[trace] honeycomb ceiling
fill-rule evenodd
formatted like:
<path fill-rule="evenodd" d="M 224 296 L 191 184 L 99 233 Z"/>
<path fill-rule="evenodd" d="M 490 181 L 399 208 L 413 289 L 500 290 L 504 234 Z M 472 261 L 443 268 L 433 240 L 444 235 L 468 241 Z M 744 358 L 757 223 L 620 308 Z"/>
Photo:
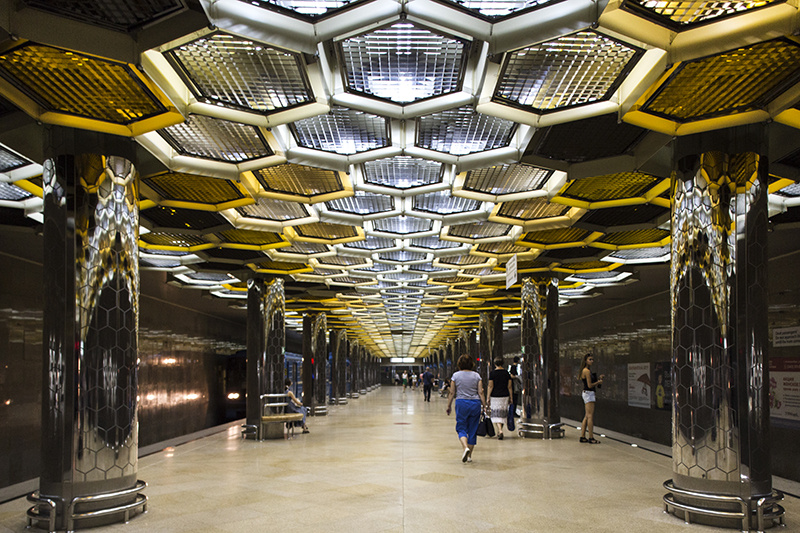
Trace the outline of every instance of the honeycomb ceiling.
<path fill-rule="evenodd" d="M 669 142 L 675 137 L 767 121 L 794 133 L 800 126 L 800 44 L 792 33 L 799 12 L 794 3 L 743 0 L 730 2 L 625 0 L 592 2 L 581 0 L 98 0 L 0 0 L 8 15 L 0 55 L 0 224 L 34 226 L 42 221 L 41 155 L 41 125 L 54 124 L 132 138 L 142 149 L 140 268 L 169 272 L 172 284 L 207 291 L 237 307 L 245 307 L 248 277 L 281 277 L 286 281 L 287 328 L 301 328 L 303 313 L 326 312 L 329 326 L 343 329 L 376 356 L 423 357 L 466 329 L 475 329 L 480 311 L 501 310 L 507 328 L 519 324 L 519 281 L 506 288 L 506 263 L 516 257 L 519 276 L 551 276 L 560 279 L 560 305 L 600 294 L 604 287 L 636 281 L 636 266 L 669 260 Z M 800 198 L 800 149 L 784 139 L 774 153 L 769 190 L 772 222 L 793 221 Z"/>

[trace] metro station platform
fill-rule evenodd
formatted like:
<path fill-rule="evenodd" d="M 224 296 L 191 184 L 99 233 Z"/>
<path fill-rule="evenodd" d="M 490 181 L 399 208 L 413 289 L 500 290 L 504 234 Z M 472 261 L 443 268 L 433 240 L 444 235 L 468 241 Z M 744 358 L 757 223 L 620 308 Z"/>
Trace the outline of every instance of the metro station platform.
<path fill-rule="evenodd" d="M 672 467 L 668 448 L 607 433 L 599 445 L 579 444 L 579 431 L 569 426 L 564 439 L 547 441 L 524 439 L 507 432 L 504 440 L 479 438 L 472 463 L 461 463 L 461 449 L 454 430 L 454 417 L 445 415 L 446 400 L 434 394 L 431 403 L 423 402 L 421 391 L 402 393 L 402 387 L 384 386 L 345 405 L 331 407 L 329 416 L 309 418 L 310 434 L 297 434 L 291 440 L 243 441 L 236 423 L 217 433 L 141 457 L 138 476 L 150 484 L 145 493 L 149 498 L 147 513 L 133 517 L 129 523 L 89 529 L 96 532 L 261 532 L 284 531 L 338 532 L 459 532 L 463 531 L 530 532 L 638 532 L 657 533 L 731 531 L 692 524 L 663 512 L 663 482 L 671 477 Z M 0 505 L 0 532 L 26 532 L 25 511 L 29 505 L 24 497 Z M 775 531 L 800 532 L 800 498 L 786 495 L 786 526 Z M 800 496 L 800 484 L 775 478 L 774 487 Z M 602 425 L 603 413 L 598 410 L 597 420 Z"/>

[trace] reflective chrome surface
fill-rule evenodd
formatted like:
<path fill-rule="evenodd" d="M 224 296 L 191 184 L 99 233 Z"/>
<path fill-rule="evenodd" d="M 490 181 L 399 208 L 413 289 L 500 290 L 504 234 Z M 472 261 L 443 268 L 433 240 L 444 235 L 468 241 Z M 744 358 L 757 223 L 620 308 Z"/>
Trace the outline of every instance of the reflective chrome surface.
<path fill-rule="evenodd" d="M 672 357 L 674 385 L 673 420 L 673 462 L 675 486 L 682 489 L 741 496 L 746 499 L 771 493 L 769 437 L 769 409 L 767 399 L 767 326 L 766 322 L 767 162 L 755 152 L 735 154 L 707 151 L 678 159 L 673 177 L 671 275 L 672 327 Z"/>
<path fill-rule="evenodd" d="M 347 342 L 346 331 L 339 329 L 331 329 L 330 333 L 331 361 L 331 370 L 330 374 L 331 378 L 331 403 L 346 403 L 346 383 L 345 379 L 346 373 Z"/>
<path fill-rule="evenodd" d="M 261 407 L 259 398 L 263 394 L 283 393 L 285 334 L 284 326 L 285 306 L 284 284 L 282 279 L 278 278 L 268 282 L 260 278 L 252 278 L 248 280 L 247 339 L 247 395 L 246 414 L 247 424 L 257 424 L 260 428 Z M 257 434 L 256 439 L 263 438 Z"/>
<path fill-rule="evenodd" d="M 358 398 L 360 389 L 359 376 L 359 369 L 362 349 L 357 340 L 355 340 L 350 343 L 349 360 L 349 373 L 348 377 L 349 381 L 349 389 L 350 397 L 354 398 Z"/>
<path fill-rule="evenodd" d="M 328 355 L 327 334 L 327 321 L 325 313 L 314 314 L 312 325 L 312 350 L 315 370 L 314 373 L 314 394 L 315 406 L 325 406 L 327 403 L 327 359 Z"/>
<path fill-rule="evenodd" d="M 502 313 L 498 311 L 490 311 L 486 312 L 481 312 L 479 316 L 479 361 L 476 369 L 480 373 L 484 380 L 484 386 L 488 385 L 488 376 L 490 371 L 494 368 L 493 361 L 496 357 L 503 358 L 503 320 Z"/>
<path fill-rule="evenodd" d="M 547 438 L 558 435 L 549 433 L 551 425 L 560 423 L 559 396 L 560 392 L 559 373 L 558 318 L 558 278 L 524 278 L 522 283 L 521 298 L 521 323 L 522 383 L 523 423 L 540 425 L 543 429 L 540 437 Z"/>
<path fill-rule="evenodd" d="M 138 173 L 130 161 L 119 157 L 85 154 L 80 156 L 62 155 L 47 160 L 44 165 L 43 182 L 45 209 L 44 252 L 45 306 L 43 329 L 45 363 L 42 418 L 42 448 L 41 495 L 58 500 L 58 526 L 62 527 L 62 503 L 78 496 L 125 489 L 136 483 L 138 455 L 138 360 L 139 273 L 138 268 Z"/>

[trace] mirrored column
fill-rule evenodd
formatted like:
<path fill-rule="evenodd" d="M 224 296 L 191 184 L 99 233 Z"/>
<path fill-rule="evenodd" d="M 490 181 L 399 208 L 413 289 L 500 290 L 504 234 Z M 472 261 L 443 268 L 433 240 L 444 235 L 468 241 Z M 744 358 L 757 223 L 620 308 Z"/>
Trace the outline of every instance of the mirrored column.
<path fill-rule="evenodd" d="M 480 362 L 477 369 L 481 375 L 484 381 L 484 387 L 487 386 L 489 373 L 493 366 L 493 360 L 496 358 L 503 358 L 503 317 L 501 312 L 497 311 L 486 311 L 479 314 L 479 328 L 480 332 L 479 343 Z"/>
<path fill-rule="evenodd" d="M 320 313 L 313 316 L 312 323 L 312 345 L 311 350 L 313 355 L 314 373 L 314 407 L 312 413 L 315 416 L 322 416 L 327 414 L 327 361 L 328 357 L 327 334 L 327 321 L 325 313 Z"/>
<path fill-rule="evenodd" d="M 330 333 L 330 342 L 332 357 L 331 379 L 332 383 L 330 403 L 335 404 L 347 404 L 346 389 L 346 369 L 347 339 L 345 330 L 337 329 L 333 329 Z"/>
<path fill-rule="evenodd" d="M 664 485 L 672 492 L 664 498 L 697 508 L 742 511 L 738 502 L 718 502 L 717 496 L 739 497 L 755 511 L 757 506 L 770 507 L 774 497 L 771 485 L 767 353 L 767 200 L 769 172 L 762 140 L 766 138 L 762 126 L 750 127 L 679 139 L 672 182 L 672 228 L 671 273 L 673 394 L 673 479 Z M 706 512 L 693 513 L 693 520 L 746 528 L 748 516 L 744 521 L 708 517 Z"/>
<path fill-rule="evenodd" d="M 558 282 L 557 278 L 523 278 L 521 295 L 521 350 L 523 358 L 522 367 L 522 419 L 519 427 L 521 436 L 531 438 L 559 438 L 565 436 L 560 418 L 559 400 L 558 293 Z"/>
<path fill-rule="evenodd" d="M 247 426 L 257 426 L 254 438 L 258 439 L 283 437 L 282 429 L 279 435 L 274 424 L 265 426 L 261 425 L 261 416 L 267 414 L 265 405 L 273 402 L 269 400 L 269 395 L 284 394 L 285 306 L 284 283 L 282 279 L 266 280 L 262 278 L 253 278 L 248 281 L 247 339 L 247 397 L 246 408 Z"/>
<path fill-rule="evenodd" d="M 42 460 L 39 490 L 31 496 L 36 524 L 70 530 L 87 521 L 74 519 L 74 515 L 94 510 L 111 510 L 126 506 L 143 509 L 147 498 L 139 492 L 147 485 L 138 479 L 138 327 L 139 321 L 138 214 L 138 175 L 128 141 L 97 134 L 54 127 L 48 129 L 43 173 L 44 209 L 44 288 L 42 422 Z M 111 511 L 100 523 L 122 521 L 125 514 Z M 120 493 L 118 497 L 92 502 L 90 497 Z"/>

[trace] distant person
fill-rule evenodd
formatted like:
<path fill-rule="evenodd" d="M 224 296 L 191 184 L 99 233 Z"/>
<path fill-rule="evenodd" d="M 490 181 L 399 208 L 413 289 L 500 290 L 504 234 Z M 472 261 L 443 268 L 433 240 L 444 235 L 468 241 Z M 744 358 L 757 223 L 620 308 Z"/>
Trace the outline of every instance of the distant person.
<path fill-rule="evenodd" d="M 404 394 L 408 385 L 408 374 L 405 370 L 402 375 L 403 391 Z"/>
<path fill-rule="evenodd" d="M 591 367 L 594 361 L 594 355 L 588 352 L 584 357 L 581 366 L 580 377 L 583 384 L 583 388 L 582 395 L 585 406 L 585 415 L 582 421 L 581 430 L 580 443 L 586 443 L 597 444 L 600 442 L 593 438 L 593 419 L 595 410 L 596 394 L 596 387 L 603 383 L 604 375 L 601 375 L 598 380 L 595 375 L 591 371 Z M 588 432 L 588 439 L 586 436 Z"/>
<path fill-rule="evenodd" d="M 291 390 L 292 380 L 288 378 L 285 381 L 285 391 L 288 398 L 287 405 L 284 411 L 294 413 L 302 413 L 303 416 L 302 421 L 302 433 L 309 433 L 306 421 L 307 410 L 299 400 L 295 396 Z"/>
<path fill-rule="evenodd" d="M 456 430 L 463 448 L 462 455 L 462 462 L 472 462 L 472 453 L 477 442 L 477 432 L 481 413 L 486 405 L 483 389 L 481 375 L 473 371 L 475 364 L 473 360 L 468 354 L 464 354 L 459 357 L 457 364 L 458 371 L 454 373 L 451 380 L 450 391 L 446 412 L 449 417 L 454 398 L 456 405 Z"/>
<path fill-rule="evenodd" d="M 431 393 L 433 386 L 433 381 L 434 377 L 430 370 L 430 367 L 427 367 L 425 372 L 422 375 L 424 401 L 430 402 Z"/>
<path fill-rule="evenodd" d="M 513 398 L 512 402 L 518 410 L 522 404 L 522 389 L 523 389 L 521 376 L 522 372 L 519 355 L 513 358 L 513 364 L 509 365 L 508 371 L 512 379 L 513 393 Z M 518 416 L 516 412 L 514 416 Z"/>
<path fill-rule="evenodd" d="M 401 381 L 400 376 L 398 372 L 395 372 L 394 375 L 394 381 L 395 385 L 400 385 Z"/>
<path fill-rule="evenodd" d="M 509 373 L 504 367 L 502 358 L 499 357 L 494 360 L 495 367 L 489 375 L 488 388 L 488 398 L 491 420 L 497 427 L 496 433 L 499 440 L 503 440 L 504 436 L 503 431 L 503 427 L 508 418 L 509 406 L 513 401 L 512 393 L 513 389 L 511 377 Z"/>

